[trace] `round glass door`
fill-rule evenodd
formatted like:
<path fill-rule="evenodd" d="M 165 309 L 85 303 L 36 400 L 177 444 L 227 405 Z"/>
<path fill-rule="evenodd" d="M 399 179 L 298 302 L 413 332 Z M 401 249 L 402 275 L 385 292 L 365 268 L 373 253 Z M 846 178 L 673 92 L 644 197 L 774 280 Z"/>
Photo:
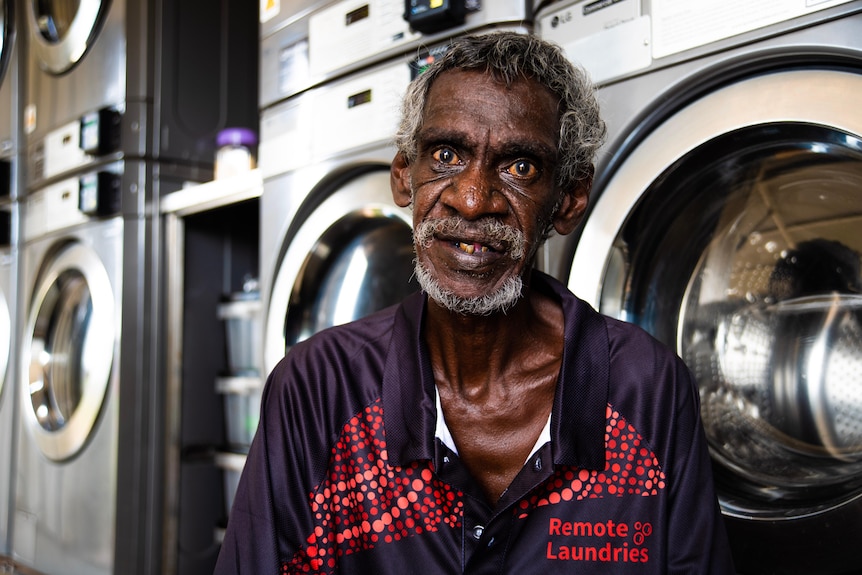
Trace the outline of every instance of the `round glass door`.
<path fill-rule="evenodd" d="M 23 396 L 25 418 L 40 448 L 52 460 L 65 460 L 76 454 L 85 444 L 95 425 L 105 398 L 110 379 L 115 347 L 117 321 L 111 285 L 103 263 L 91 249 L 81 244 L 72 243 L 64 246 L 50 258 L 43 267 L 34 289 L 23 350 L 25 354 L 23 370 L 25 389 Z"/>
<path fill-rule="evenodd" d="M 743 517 L 786 518 L 811 514 L 860 497 L 862 487 L 862 233 L 862 114 L 849 95 L 829 94 L 834 88 L 862 90 L 862 77 L 844 73 L 790 72 L 751 80 L 708 96 L 671 118 L 635 150 L 605 190 L 587 224 L 573 264 L 570 287 L 581 274 L 598 274 L 596 303 L 601 311 L 638 324 L 675 349 L 694 373 L 700 389 L 702 417 L 716 469 L 716 480 L 723 512 Z M 640 170 L 668 142 L 667 159 Z M 795 97 L 783 102 L 774 98 L 778 88 Z"/>
<path fill-rule="evenodd" d="M 601 300 L 620 301 L 626 315 L 672 345 L 693 371 L 701 390 L 702 416 L 714 457 L 729 474 L 722 476 L 726 508 L 741 506 L 747 516 L 774 508 L 775 500 L 804 513 L 834 499 L 856 494 L 862 486 L 862 236 L 862 142 L 854 136 L 820 127 L 791 124 L 747 129 L 716 138 L 685 157 L 649 189 L 617 236 L 608 273 L 624 280 L 606 285 Z"/>
<path fill-rule="evenodd" d="M 41 68 L 50 73 L 60 74 L 69 70 L 79 62 L 95 41 L 103 15 L 107 10 L 108 0 L 30 0 L 31 47 L 39 59 Z"/>
<path fill-rule="evenodd" d="M 14 26 L 14 15 L 12 11 L 12 4 L 8 1 L 4 0 L 0 0 L 0 85 L 3 82 L 11 55 L 12 48 L 11 43 L 13 35 L 10 26 Z"/>
<path fill-rule="evenodd" d="M 354 320 L 399 302 L 419 287 L 413 277 L 412 217 L 409 211 L 398 208 L 392 203 L 388 170 L 378 170 L 356 178 L 329 196 L 309 216 L 291 239 L 282 257 L 272 290 L 266 322 L 265 366 L 268 371 L 283 357 L 287 349 L 322 329 Z"/>

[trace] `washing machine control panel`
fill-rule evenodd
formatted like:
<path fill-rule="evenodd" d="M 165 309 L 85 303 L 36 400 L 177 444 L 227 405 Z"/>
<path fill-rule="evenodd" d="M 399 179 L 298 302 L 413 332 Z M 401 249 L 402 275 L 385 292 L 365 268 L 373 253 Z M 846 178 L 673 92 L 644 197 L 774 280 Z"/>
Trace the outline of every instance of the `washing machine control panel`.
<path fill-rule="evenodd" d="M 111 108 L 105 108 L 86 114 L 80 120 L 80 148 L 87 154 L 95 156 L 103 156 L 119 150 L 120 146 L 120 131 L 121 115 L 118 110 Z"/>
<path fill-rule="evenodd" d="M 25 241 L 87 222 L 94 217 L 104 217 L 119 213 L 121 198 L 120 194 L 121 178 L 119 172 L 106 169 L 61 180 L 33 192 L 26 197 L 23 213 L 23 224 L 22 231 Z M 118 170 L 120 166 L 108 166 Z"/>
<path fill-rule="evenodd" d="M 87 173 L 79 179 L 78 208 L 82 213 L 92 216 L 106 216 L 119 213 L 121 206 L 121 195 L 120 191 L 121 181 L 119 174 L 106 171 Z"/>
<path fill-rule="evenodd" d="M 341 0 L 314 4 L 306 0 L 302 2 L 269 3 L 261 12 L 260 84 L 259 103 L 261 109 L 270 107 L 305 90 L 345 75 L 427 46 L 447 41 L 452 37 L 486 28 L 507 26 L 527 31 L 525 27 L 531 20 L 533 0 Z"/>
<path fill-rule="evenodd" d="M 413 29 L 426 34 L 433 33 L 464 24 L 466 13 L 466 5 L 465 0 L 405 0 L 406 8 L 404 17 Z"/>
<path fill-rule="evenodd" d="M 113 108 L 104 108 L 87 114 L 48 133 L 42 141 L 37 143 L 31 152 L 29 161 L 32 181 L 36 182 L 54 177 L 88 165 L 101 158 L 118 152 L 120 148 L 121 124 L 122 114 L 120 110 Z"/>

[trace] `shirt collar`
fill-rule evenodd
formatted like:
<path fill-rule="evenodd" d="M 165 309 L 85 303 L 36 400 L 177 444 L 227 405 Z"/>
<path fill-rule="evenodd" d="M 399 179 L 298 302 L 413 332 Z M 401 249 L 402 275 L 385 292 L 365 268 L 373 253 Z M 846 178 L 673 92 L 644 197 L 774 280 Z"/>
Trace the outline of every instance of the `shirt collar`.
<path fill-rule="evenodd" d="M 605 460 L 604 440 L 608 394 L 609 346 L 605 324 L 600 315 L 550 276 L 534 270 L 531 286 L 555 297 L 561 302 L 565 320 L 565 340 L 561 372 L 554 401 L 549 430 L 554 463 L 589 469 L 603 469 Z M 396 313 L 383 379 L 384 424 L 390 461 L 398 465 L 406 465 L 416 460 L 433 460 L 435 435 L 438 428 L 437 394 L 428 352 L 421 335 L 427 302 L 424 294 L 418 293 L 406 298 Z M 538 448 L 548 441 L 540 441 Z"/>

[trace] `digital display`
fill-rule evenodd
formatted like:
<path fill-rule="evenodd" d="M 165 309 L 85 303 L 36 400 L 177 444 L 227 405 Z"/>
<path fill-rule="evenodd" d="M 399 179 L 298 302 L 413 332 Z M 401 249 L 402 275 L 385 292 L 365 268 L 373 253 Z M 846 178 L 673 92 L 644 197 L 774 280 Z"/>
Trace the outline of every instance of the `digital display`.
<path fill-rule="evenodd" d="M 450 28 L 462 25 L 465 21 L 467 8 L 465 0 L 407 0 L 405 17 L 412 28 L 417 31 L 425 34 L 438 32 Z"/>
<path fill-rule="evenodd" d="M 354 23 L 362 20 L 370 16 L 370 12 L 369 5 L 365 5 L 350 12 L 346 14 L 345 19 L 345 24 L 349 26 Z"/>
<path fill-rule="evenodd" d="M 370 89 L 364 91 L 348 97 L 348 109 L 353 108 L 357 106 L 371 102 L 372 98 L 372 92 Z"/>

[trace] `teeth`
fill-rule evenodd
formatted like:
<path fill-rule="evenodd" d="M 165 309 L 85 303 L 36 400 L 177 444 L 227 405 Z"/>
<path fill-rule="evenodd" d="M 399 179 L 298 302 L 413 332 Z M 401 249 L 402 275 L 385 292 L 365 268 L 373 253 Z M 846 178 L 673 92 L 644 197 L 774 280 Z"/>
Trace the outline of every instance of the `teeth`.
<path fill-rule="evenodd" d="M 477 249 L 481 252 L 489 252 L 489 247 L 479 244 L 470 244 L 462 242 L 458 242 L 457 245 L 461 250 L 469 254 L 473 254 Z"/>

